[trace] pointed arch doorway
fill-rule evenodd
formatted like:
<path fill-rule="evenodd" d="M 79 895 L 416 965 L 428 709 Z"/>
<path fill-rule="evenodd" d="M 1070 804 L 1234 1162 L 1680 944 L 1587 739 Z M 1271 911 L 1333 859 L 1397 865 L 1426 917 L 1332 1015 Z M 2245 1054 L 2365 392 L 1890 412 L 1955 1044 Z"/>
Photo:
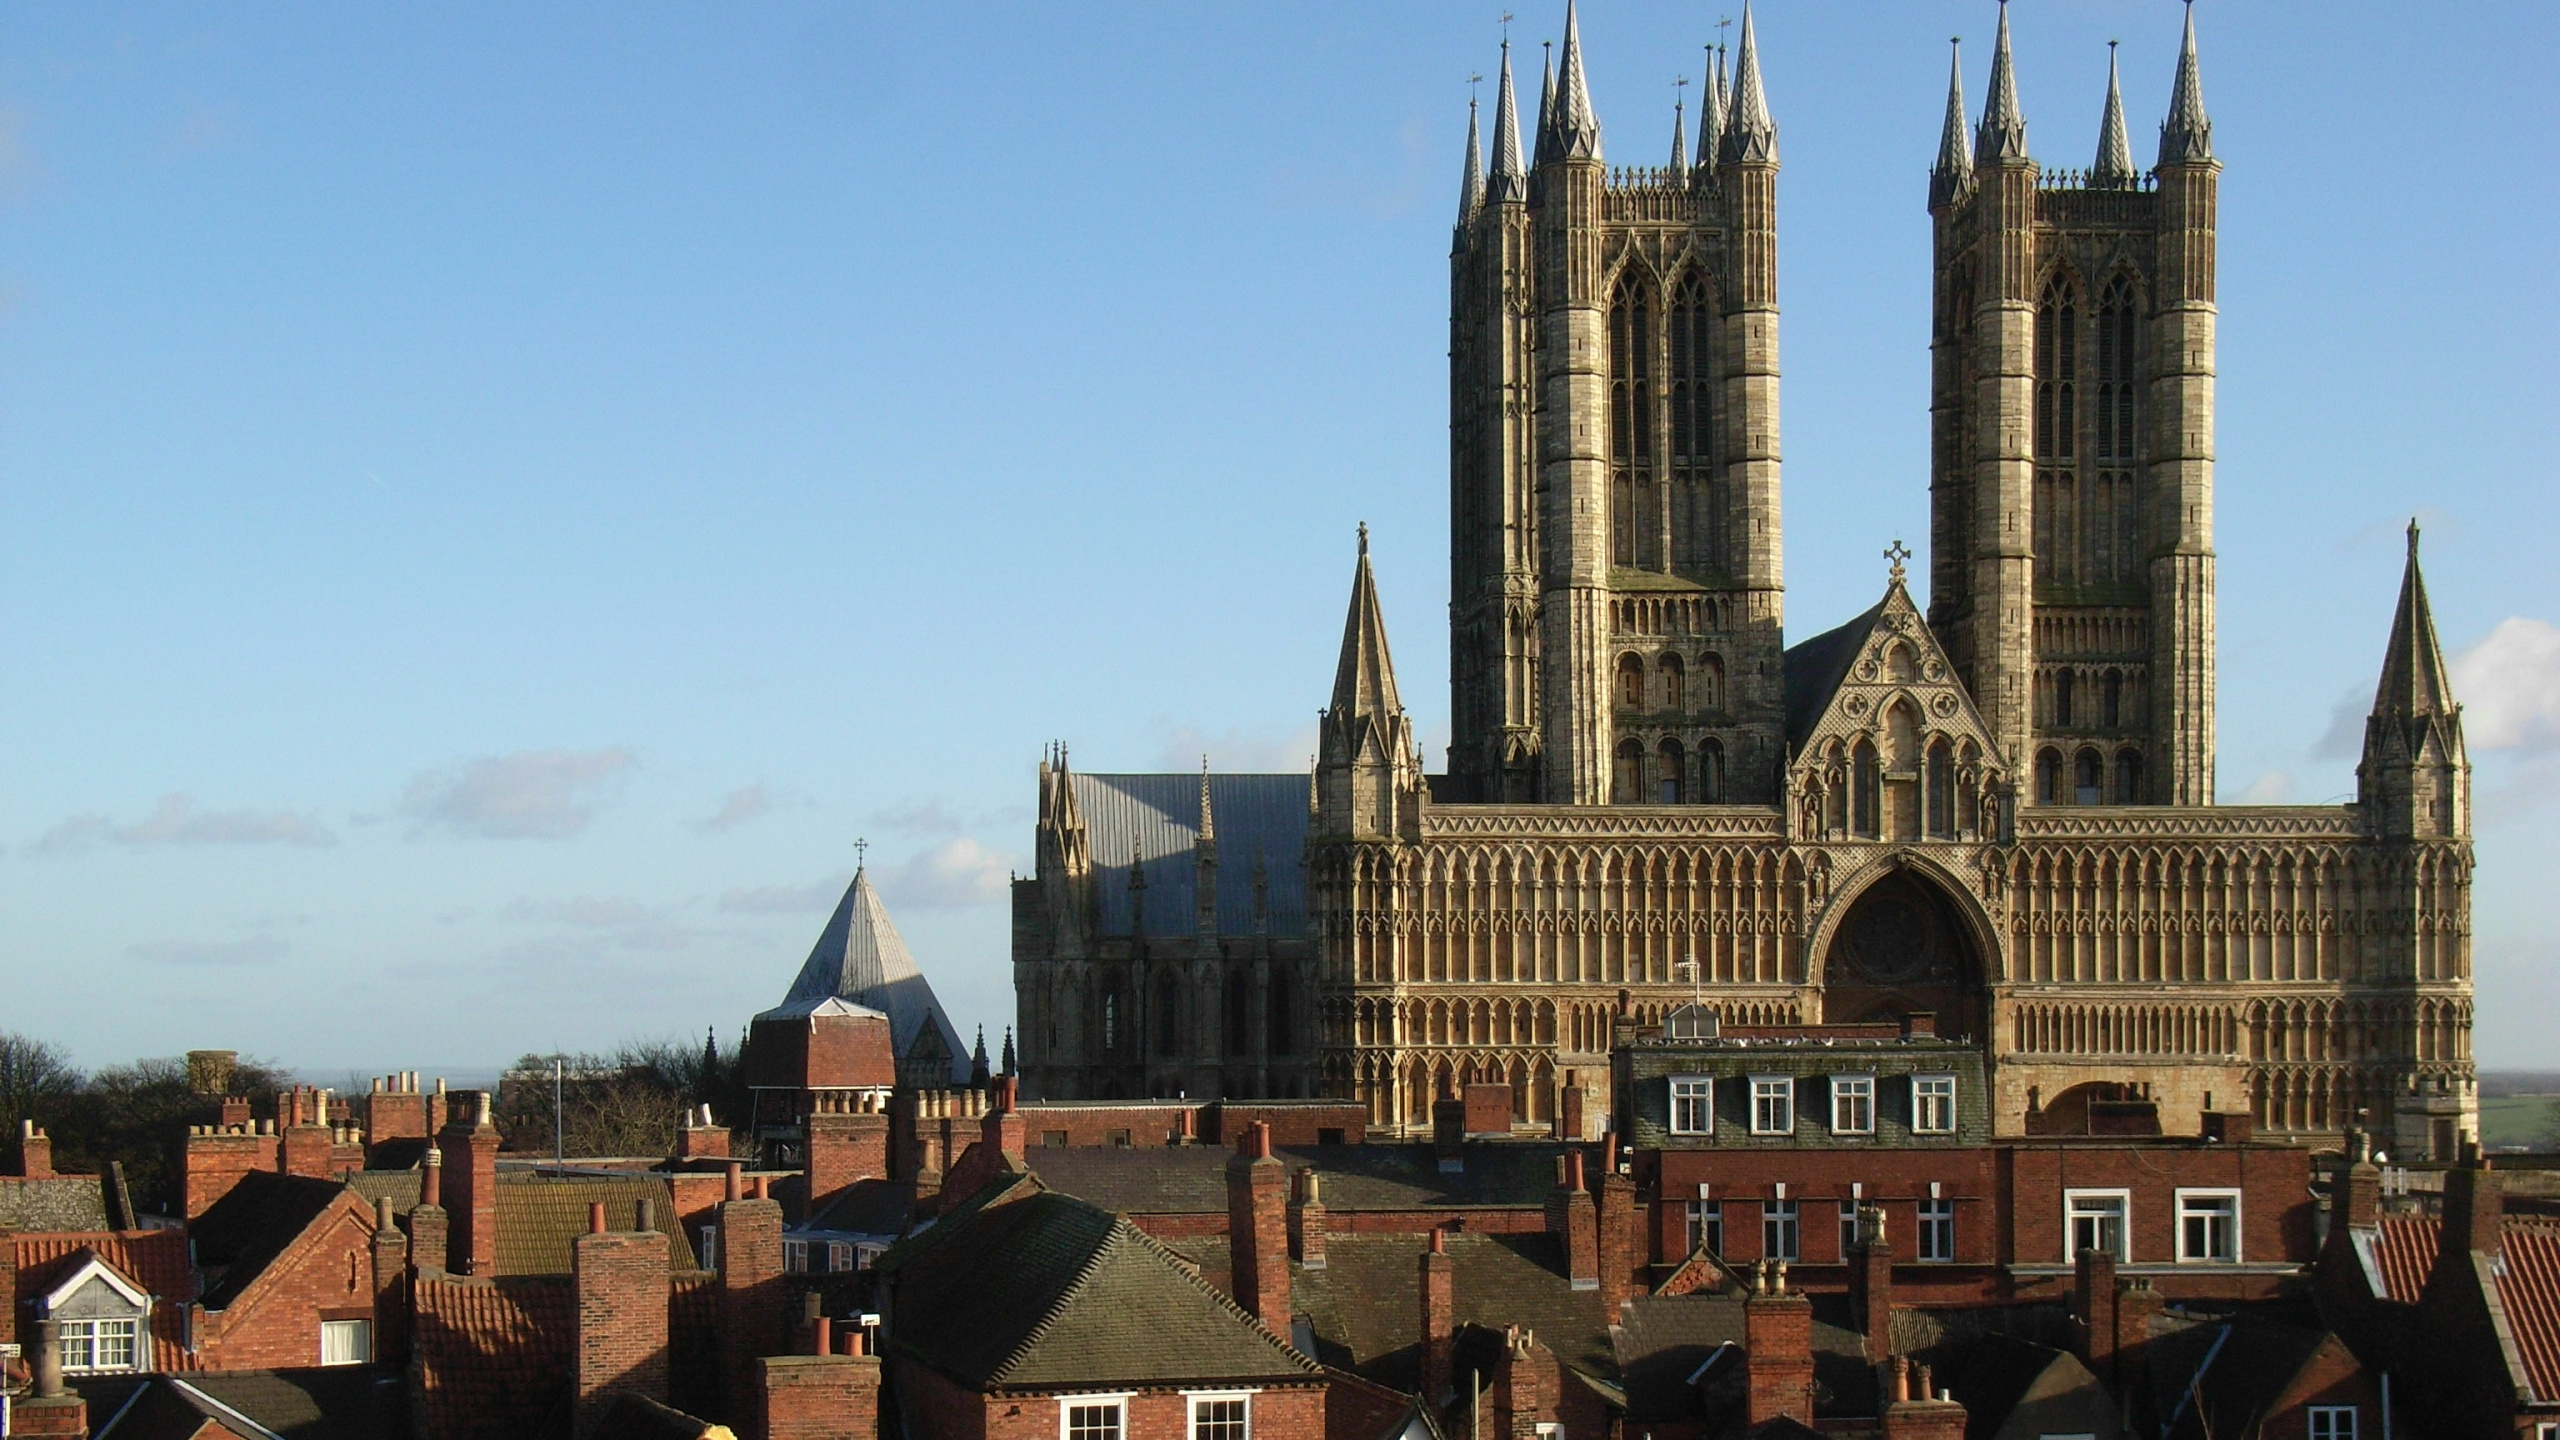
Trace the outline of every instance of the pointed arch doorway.
<path fill-rule="evenodd" d="M 1940 1035 L 1981 1039 L 1985 1018 L 1983 991 L 1985 967 L 1971 931 L 1944 892 L 1927 878 L 1907 869 L 1882 877 L 1856 896 L 1829 938 L 1823 968 L 1823 1021 L 1830 1024 L 1896 1022 L 1913 1013 L 1932 1012 Z"/>

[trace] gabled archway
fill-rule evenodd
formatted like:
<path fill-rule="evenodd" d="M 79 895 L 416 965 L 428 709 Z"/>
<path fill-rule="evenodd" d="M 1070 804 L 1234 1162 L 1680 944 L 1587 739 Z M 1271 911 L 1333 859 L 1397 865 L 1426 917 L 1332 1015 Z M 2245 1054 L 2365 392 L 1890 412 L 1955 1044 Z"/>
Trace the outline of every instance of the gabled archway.
<path fill-rule="evenodd" d="M 1894 1021 L 1917 1012 L 1933 1012 L 1940 1035 L 1981 1038 L 1987 1021 L 1986 986 L 1989 967 L 1975 931 L 1945 887 L 1919 867 L 1901 866 L 1883 873 L 1857 893 L 1827 930 L 1820 972 L 1824 1024 Z"/>

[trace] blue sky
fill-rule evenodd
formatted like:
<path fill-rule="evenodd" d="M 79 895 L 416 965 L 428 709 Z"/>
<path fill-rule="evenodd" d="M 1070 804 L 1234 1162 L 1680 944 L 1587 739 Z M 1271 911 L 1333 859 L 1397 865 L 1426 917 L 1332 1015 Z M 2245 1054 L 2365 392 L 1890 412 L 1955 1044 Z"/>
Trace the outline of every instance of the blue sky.
<path fill-rule="evenodd" d="M 1003 878 L 1029 859 L 1033 765 L 1053 737 L 1086 769 L 1301 767 L 1329 680 L 1357 520 L 1370 523 L 1405 693 L 1426 735 L 1445 737 L 1446 258 L 1470 74 L 1495 67 L 1499 6 L 134 6 L 0 7 L 0 1022 L 62 1041 L 87 1063 L 220 1044 L 315 1068 L 469 1070 L 531 1051 L 738 1025 L 782 993 L 865 837 L 896 916 L 965 1030 L 1010 1017 Z M 2222 798 L 2344 797 L 2412 512 L 2424 518 L 2436 614 L 2461 670 L 2479 776 L 2480 1057 L 2510 1066 L 2550 1059 L 2539 1014 L 2560 999 L 2560 924 L 2535 897 L 2560 848 L 2560 595 L 2554 588 L 2560 231 L 2560 8 L 2229 4 L 2198 10 L 2222 184 L 2219 511 Z M 1943 104 L 1947 36 L 1962 34 L 1979 102 L 1992 4 L 1770 2 L 1757 15 L 1779 128 L 1789 631 L 1808 636 L 1872 602 L 1890 539 L 1925 539 L 1927 169 Z M 2168 93 L 2180 11 L 2165 0 L 2020 0 L 2013 17 L 2031 148 L 2051 165 L 2088 164 L 2111 38 L 2119 38 L 2137 154 L 2147 158 Z M 1661 164 L 1677 76 L 1697 76 L 1717 9 L 1593 0 L 1582 20 L 1610 160 Z M 1529 76 L 1561 6 L 1513 22 Z"/>

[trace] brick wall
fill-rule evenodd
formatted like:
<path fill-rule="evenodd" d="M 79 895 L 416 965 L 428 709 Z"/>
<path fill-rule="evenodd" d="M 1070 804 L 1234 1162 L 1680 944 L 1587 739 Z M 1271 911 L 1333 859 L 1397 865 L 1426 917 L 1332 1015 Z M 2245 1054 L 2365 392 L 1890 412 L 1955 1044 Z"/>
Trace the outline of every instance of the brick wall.
<path fill-rule="evenodd" d="M 822 1110 L 805 1117 L 808 1211 L 814 1214 L 860 1179 L 885 1178 L 889 1172 L 889 1119 L 885 1113 L 836 1112 Z"/>
<path fill-rule="evenodd" d="M 192 1126 L 185 1141 L 183 1191 L 185 1219 L 196 1219 L 236 1185 L 241 1177 L 253 1171 L 278 1169 L 278 1141 L 270 1125 L 263 1123 L 229 1126 Z"/>
<path fill-rule="evenodd" d="M 352 1191 L 346 1191 L 260 1271 L 256 1278 L 222 1310 L 200 1312 L 195 1323 L 199 1367 L 208 1370 L 275 1369 L 317 1365 L 320 1358 L 320 1327 L 324 1320 L 373 1320 L 375 1316 L 374 1215 Z"/>
<path fill-rule="evenodd" d="M 1811 1303 L 1799 1294 L 1755 1293 L 1746 1299 L 1744 1355 L 1747 1372 L 1747 1423 L 1754 1426 L 1783 1414 L 1809 1425 L 1813 1418 L 1813 1368 L 1811 1354 Z"/>
<path fill-rule="evenodd" d="M 757 1410 L 763 1420 L 767 1440 L 875 1440 L 879 1433 L 878 1404 L 881 1375 L 880 1360 L 871 1356 L 771 1356 L 761 1360 Z"/>
<path fill-rule="evenodd" d="M 1472 1083 L 1464 1087 L 1462 1100 L 1464 1131 L 1470 1135 L 1509 1135 L 1513 1121 L 1512 1090 L 1507 1083 Z"/>
<path fill-rule="evenodd" d="M 1061 1396 L 1049 1394 L 988 1396 L 966 1391 L 929 1369 L 907 1361 L 893 1365 L 901 1407 L 907 1411 L 915 1432 L 943 1440 L 1056 1440 L 1061 1432 Z M 1261 1440 L 1311 1440 L 1326 1435 L 1326 1387 L 1319 1384 L 1265 1388 L 1251 1396 L 1251 1430 Z M 1175 1391 L 1141 1391 L 1125 1400 L 1123 1440 L 1190 1440 L 1188 1400 Z"/>
<path fill-rule="evenodd" d="M 577 1295 L 574 1376 L 578 1435 L 586 1435 L 613 1394 L 628 1391 L 662 1403 L 668 1399 L 670 1293 L 667 1245 L 657 1233 L 592 1233 L 577 1237 L 572 1246 L 573 1279 Z"/>

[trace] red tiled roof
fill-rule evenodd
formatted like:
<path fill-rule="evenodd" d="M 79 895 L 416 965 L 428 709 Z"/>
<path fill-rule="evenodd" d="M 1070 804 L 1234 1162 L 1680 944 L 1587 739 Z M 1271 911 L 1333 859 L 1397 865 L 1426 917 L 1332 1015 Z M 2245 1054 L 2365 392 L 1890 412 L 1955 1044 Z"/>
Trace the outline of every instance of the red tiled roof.
<path fill-rule="evenodd" d="M 2436 1260 L 2439 1244 L 2440 1222 L 2433 1217 L 2388 1215 L 2377 1218 L 2379 1233 L 2374 1252 L 2384 1285 L 2386 1299 L 2413 1305 L 2421 1299 Z"/>
<path fill-rule="evenodd" d="M 188 1370 L 195 1364 L 184 1348 L 184 1310 L 198 1295 L 185 1232 L 169 1229 L 119 1232 L 29 1232 L 14 1236 L 18 1297 L 23 1301 L 53 1289 L 92 1254 L 156 1298 L 149 1318 L 152 1337 L 150 1368 L 159 1371 Z"/>
<path fill-rule="evenodd" d="M 2505 1267 L 2498 1279 L 2499 1294 L 2535 1398 L 2545 1402 L 2560 1400 L 2560 1231 L 2547 1226 L 2517 1224 L 2511 1217 L 2502 1228 Z"/>
<path fill-rule="evenodd" d="M 504 1277 L 494 1280 L 421 1278 L 416 1284 L 413 1340 L 423 1413 L 416 1417 L 424 1432 L 467 1440 L 567 1432 L 576 1309 L 574 1285 L 552 1277 Z"/>

